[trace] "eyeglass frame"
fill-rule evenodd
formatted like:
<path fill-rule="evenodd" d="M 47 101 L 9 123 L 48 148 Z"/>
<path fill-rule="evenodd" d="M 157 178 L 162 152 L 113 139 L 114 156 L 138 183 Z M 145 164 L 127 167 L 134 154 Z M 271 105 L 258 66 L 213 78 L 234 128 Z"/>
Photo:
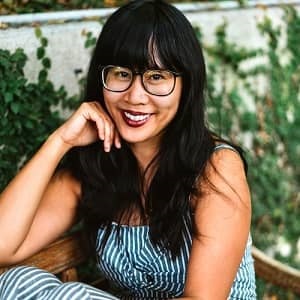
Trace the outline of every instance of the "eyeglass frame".
<path fill-rule="evenodd" d="M 175 88 L 176 84 L 176 78 L 181 76 L 183 74 L 182 73 L 169 70 L 165 69 L 147 69 L 143 71 L 134 71 L 131 69 L 127 67 L 122 67 L 129 69 L 132 73 L 133 76 L 131 81 L 129 85 L 126 89 L 118 91 L 113 90 L 108 88 L 106 84 L 105 85 L 104 74 L 104 70 L 109 67 L 121 67 L 123 66 L 113 65 L 108 65 L 104 66 L 100 66 L 101 74 L 101 82 L 104 88 L 109 91 L 119 93 L 127 91 L 132 85 L 134 81 L 134 79 L 137 75 L 141 75 L 141 82 L 143 87 L 146 92 L 150 94 L 155 96 L 164 97 L 169 95 L 172 94 Z M 167 71 L 174 75 L 174 81 L 172 89 L 166 94 L 161 95 L 153 93 L 147 90 L 144 83 L 143 78 L 144 74 L 149 70 L 158 71 Z"/>

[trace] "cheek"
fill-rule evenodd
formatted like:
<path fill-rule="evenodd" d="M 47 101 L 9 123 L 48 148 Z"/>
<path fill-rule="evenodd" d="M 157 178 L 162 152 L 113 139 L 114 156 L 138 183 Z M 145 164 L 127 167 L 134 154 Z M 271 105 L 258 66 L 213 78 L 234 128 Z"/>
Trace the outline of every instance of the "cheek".
<path fill-rule="evenodd" d="M 181 99 L 182 93 L 182 81 L 180 77 L 178 80 L 177 78 L 176 86 L 172 95 L 172 103 L 171 108 L 172 110 L 177 112 Z"/>
<path fill-rule="evenodd" d="M 178 111 L 179 103 L 179 102 L 177 99 L 175 102 L 173 98 L 173 101 L 168 101 L 163 104 L 165 105 L 161 105 L 160 108 L 160 113 L 161 111 L 160 117 L 168 123 L 174 118 Z"/>
<path fill-rule="evenodd" d="M 154 100 L 157 106 L 164 110 L 175 111 L 178 109 L 181 97 L 181 84 L 179 84 L 174 90 L 172 94 L 168 96 L 164 97 L 158 97 Z"/>
<path fill-rule="evenodd" d="M 117 94 L 113 94 L 108 91 L 105 90 L 103 93 L 104 98 L 104 102 L 108 111 L 111 112 L 111 110 L 118 101 L 118 96 Z"/>
<path fill-rule="evenodd" d="M 107 111 L 110 117 L 113 118 L 113 114 L 114 108 L 113 110 L 114 105 L 112 100 L 111 102 L 111 99 L 109 99 L 104 96 L 104 103 Z"/>
<path fill-rule="evenodd" d="M 110 92 L 106 90 L 103 90 L 103 95 L 105 104 L 108 105 L 112 102 L 113 102 L 112 99 L 113 98 Z"/>
<path fill-rule="evenodd" d="M 172 97 L 168 98 L 170 99 L 165 99 L 165 101 L 161 101 L 160 105 L 162 109 L 169 110 L 171 112 L 177 111 L 179 106 L 180 100 L 180 94 L 178 93 L 179 94 L 175 93 L 177 94 L 172 94 Z"/>

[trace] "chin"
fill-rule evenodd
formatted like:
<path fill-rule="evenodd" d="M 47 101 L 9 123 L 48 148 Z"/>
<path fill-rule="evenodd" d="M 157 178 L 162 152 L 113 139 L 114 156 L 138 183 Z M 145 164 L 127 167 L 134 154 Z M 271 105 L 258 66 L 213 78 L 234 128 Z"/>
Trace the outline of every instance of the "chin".
<path fill-rule="evenodd" d="M 122 139 L 126 142 L 130 144 L 136 144 L 145 142 L 149 139 L 145 138 L 133 137 L 122 136 Z"/>

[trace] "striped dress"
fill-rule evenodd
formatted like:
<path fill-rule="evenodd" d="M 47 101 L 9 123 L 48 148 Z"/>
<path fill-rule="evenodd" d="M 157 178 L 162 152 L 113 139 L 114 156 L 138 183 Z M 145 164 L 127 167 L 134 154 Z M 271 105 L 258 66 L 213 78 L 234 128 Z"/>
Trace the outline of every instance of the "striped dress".
<path fill-rule="evenodd" d="M 184 288 L 190 251 L 192 243 L 192 239 L 187 221 L 184 232 L 184 244 L 178 257 L 172 261 L 171 253 L 153 245 L 150 239 L 148 226 L 133 226 L 121 225 L 119 232 L 115 223 L 113 225 L 112 231 L 108 239 L 106 247 L 100 253 L 99 249 L 104 235 L 104 230 L 99 230 L 97 242 L 98 264 L 99 269 L 104 276 L 113 284 L 116 295 L 122 299 L 134 300 L 151 299 L 166 299 L 175 298 L 182 295 Z M 251 236 L 249 235 L 248 242 L 236 276 L 231 289 L 229 299 L 256 299 L 255 284 L 255 277 L 253 261 L 251 254 Z"/>
<path fill-rule="evenodd" d="M 105 230 L 99 228 L 96 243 L 97 264 L 100 271 L 112 284 L 113 295 L 79 282 L 63 283 L 53 275 L 45 271 L 31 267 L 21 267 L 13 268 L 0 276 L 0 300 L 96 300 L 105 299 L 109 300 L 120 299 L 128 300 L 165 299 L 175 298 L 183 294 L 189 257 L 192 244 L 191 228 L 190 224 L 191 218 L 188 213 L 183 233 L 184 241 L 180 254 L 176 259 L 172 259 L 170 252 L 152 244 L 150 239 L 148 226 L 132 226 L 112 224 L 112 229 L 104 249 L 99 251 L 104 238 Z M 231 289 L 228 299 L 233 300 L 241 299 L 246 300 L 256 299 L 254 266 L 251 254 L 251 236 L 249 236 L 245 251 Z M 217 146 L 216 150 L 226 148 L 233 149 L 228 145 Z"/>
<path fill-rule="evenodd" d="M 153 245 L 150 239 L 148 226 L 132 226 L 112 224 L 112 230 L 107 242 L 106 247 L 100 251 L 101 246 L 105 234 L 105 230 L 99 228 L 96 248 L 98 267 L 102 274 L 115 286 L 116 294 L 119 298 L 132 300 L 139 299 L 166 299 L 175 298 L 183 294 L 189 257 L 192 244 L 191 227 L 191 215 L 187 214 L 183 233 L 184 241 L 180 254 L 174 261 L 170 252 Z M 256 294 L 254 266 L 251 251 L 252 240 L 250 233 L 243 257 L 231 289 L 229 299 L 256 299 Z M 215 147 L 215 151 L 226 149 L 237 151 L 228 144 L 221 144 Z"/>
<path fill-rule="evenodd" d="M 113 295 L 79 282 L 63 283 L 53 275 L 45 271 L 32 267 L 17 267 L 10 270 L 0 276 L 0 300 L 109 300 L 120 299 L 127 300 L 166 299 L 175 298 L 182 295 L 184 287 L 187 268 L 192 239 L 187 225 L 184 232 L 185 242 L 180 255 L 173 261 L 170 253 L 153 245 L 149 239 L 149 226 L 128 226 L 122 225 L 118 233 L 117 224 L 113 224 L 113 228 L 104 250 L 98 256 L 98 266 L 103 275 L 112 283 Z M 233 300 L 239 299 L 248 300 L 256 299 L 253 260 L 251 256 L 251 237 L 249 236 L 248 242 L 228 299 Z M 99 230 L 97 245 L 99 250 L 105 230 Z"/>

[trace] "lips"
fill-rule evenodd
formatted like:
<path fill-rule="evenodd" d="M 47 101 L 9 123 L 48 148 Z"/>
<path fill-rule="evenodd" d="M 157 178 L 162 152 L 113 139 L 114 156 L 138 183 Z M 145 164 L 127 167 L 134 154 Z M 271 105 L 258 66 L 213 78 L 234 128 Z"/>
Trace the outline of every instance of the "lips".
<path fill-rule="evenodd" d="M 147 113 L 136 112 L 132 111 L 128 111 L 122 111 L 122 114 L 123 119 L 128 126 L 135 127 L 139 127 L 143 125 L 148 121 L 151 116 L 151 114 Z"/>

